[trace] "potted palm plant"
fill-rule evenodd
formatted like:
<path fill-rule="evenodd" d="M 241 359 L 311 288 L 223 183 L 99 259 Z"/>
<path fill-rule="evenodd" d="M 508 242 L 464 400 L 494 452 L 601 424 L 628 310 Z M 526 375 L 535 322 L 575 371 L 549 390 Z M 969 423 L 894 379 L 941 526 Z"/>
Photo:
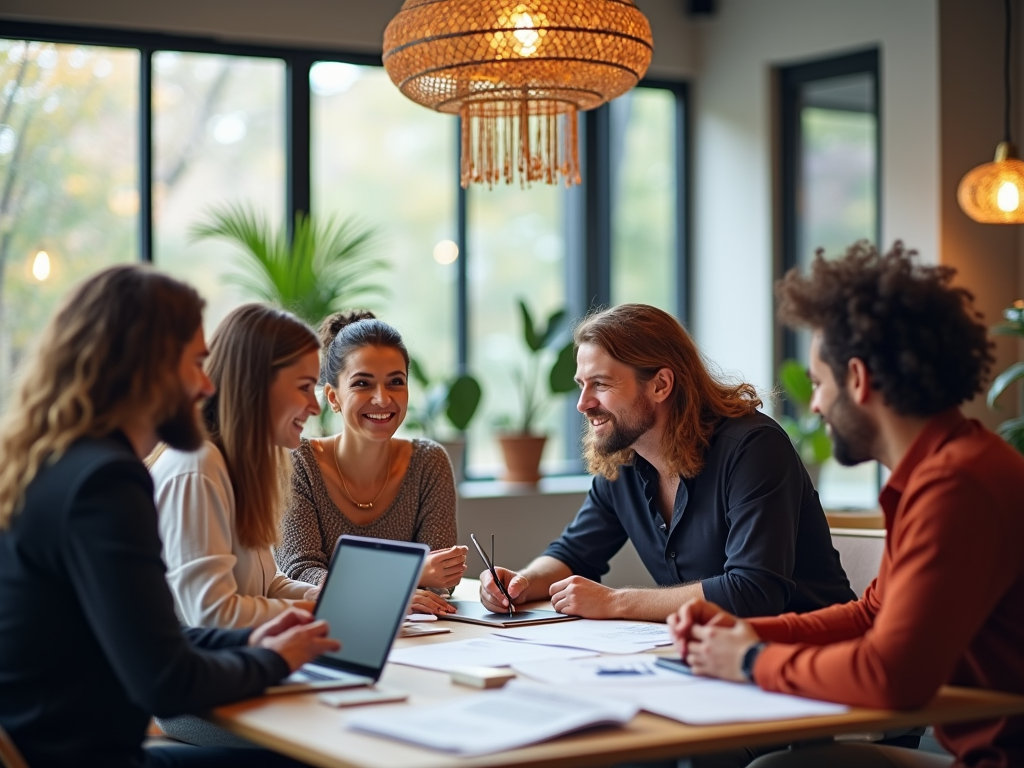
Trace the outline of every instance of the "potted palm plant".
<path fill-rule="evenodd" d="M 267 218 L 248 205 L 228 204 L 210 209 L 203 220 L 193 226 L 190 233 L 194 239 L 222 239 L 235 246 L 235 272 L 225 278 L 252 299 L 274 304 L 291 312 L 315 328 L 331 312 L 361 304 L 369 297 L 387 295 L 386 288 L 373 280 L 389 268 L 389 263 L 375 256 L 378 234 L 373 228 L 362 225 L 353 218 L 316 221 L 308 214 L 297 213 L 290 238 L 285 227 L 274 228 Z M 323 407 L 319 425 L 321 433 L 327 433 L 331 410 Z"/>
<path fill-rule="evenodd" d="M 520 415 L 511 430 L 499 435 L 499 439 L 506 465 L 505 479 L 512 482 L 536 483 L 540 479 L 539 464 L 547 438 L 535 431 L 536 420 L 552 396 L 575 389 L 575 359 L 573 342 L 568 333 L 568 319 L 565 309 L 555 310 L 543 326 L 536 323 L 524 300 L 518 302 L 522 323 L 523 338 L 528 354 L 525 364 L 520 368 L 513 369 L 512 376 L 520 404 Z"/>
<path fill-rule="evenodd" d="M 421 364 L 415 359 L 410 360 L 410 375 L 421 387 L 424 393 L 422 405 L 410 408 L 407 424 L 422 431 L 427 437 L 440 443 L 449 454 L 457 482 L 461 482 L 464 478 L 465 432 L 477 412 L 482 396 L 482 388 L 474 377 L 465 373 L 443 380 L 430 378 Z M 442 415 L 456 433 L 455 437 L 445 437 L 440 434 L 439 425 Z"/>
<path fill-rule="evenodd" d="M 1019 361 L 1000 373 L 993 381 L 987 394 L 987 403 L 990 408 L 998 409 L 997 401 L 1013 384 L 1024 379 L 1024 361 Z M 1018 417 L 1003 421 L 998 428 L 999 434 L 1019 452 L 1024 454 L 1024 383 L 1019 387 L 1020 409 Z M 994 334 L 1019 337 L 1024 337 L 1024 300 L 1019 300 L 1004 311 L 1005 324 L 992 328 Z"/>
<path fill-rule="evenodd" d="M 794 415 L 781 415 L 779 421 L 789 436 L 804 463 L 815 487 L 818 487 L 821 466 L 832 454 L 832 447 L 822 417 L 809 409 L 812 396 L 812 384 L 804 366 L 800 362 L 791 359 L 783 362 L 780 369 L 779 382 L 788 399 L 793 405 Z"/>

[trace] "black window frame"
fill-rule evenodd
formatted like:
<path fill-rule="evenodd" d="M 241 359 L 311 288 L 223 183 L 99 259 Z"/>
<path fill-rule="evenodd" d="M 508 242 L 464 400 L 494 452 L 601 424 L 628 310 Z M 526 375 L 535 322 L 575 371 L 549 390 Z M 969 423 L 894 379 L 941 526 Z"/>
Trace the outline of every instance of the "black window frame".
<path fill-rule="evenodd" d="M 139 260 L 153 263 L 153 54 L 160 51 L 238 56 L 282 60 L 286 68 L 285 89 L 285 217 L 290 230 L 296 214 L 311 211 L 311 111 L 310 70 L 316 62 L 327 61 L 382 67 L 381 55 L 343 50 L 229 42 L 212 37 L 142 31 L 126 29 L 1 20 L 0 38 L 139 50 L 138 104 Z M 581 115 L 581 159 L 583 182 L 577 193 L 582 206 L 577 222 L 575 254 L 567 256 L 566 304 L 572 316 L 580 317 L 593 308 L 611 304 L 611 204 L 609 141 L 609 107 L 605 105 Z M 685 81 L 643 79 L 637 86 L 671 91 L 676 100 L 675 163 L 677 197 L 676 212 L 676 317 L 687 325 L 691 308 L 690 225 L 690 164 L 689 85 Z M 470 359 L 468 262 L 471 256 L 467 237 L 468 225 L 467 191 L 459 185 L 459 155 L 456 151 L 452 178 L 456 217 L 456 242 L 458 246 L 455 329 L 457 368 L 465 372 Z M 578 446 L 572 446 L 568 458 L 569 471 L 580 470 Z M 579 416 L 570 408 L 566 418 L 566 429 L 579 429 Z M 453 140 L 458 151 L 458 120 L 453 120 Z"/>
<path fill-rule="evenodd" d="M 877 170 L 875 182 L 876 220 L 874 239 L 876 245 L 880 243 L 883 210 L 882 187 L 882 165 L 883 161 L 880 50 L 876 47 L 777 68 L 778 82 L 780 131 L 780 258 L 776 259 L 776 279 L 780 278 L 790 269 L 799 265 L 798 240 L 800 213 L 798 202 L 800 193 L 799 166 L 802 141 L 801 122 L 801 90 L 804 85 L 817 81 L 858 74 L 869 74 L 873 80 L 875 112 L 878 127 L 875 144 Z M 782 361 L 799 357 L 797 335 L 792 329 L 778 327 L 776 340 L 775 371 L 777 377 Z"/>

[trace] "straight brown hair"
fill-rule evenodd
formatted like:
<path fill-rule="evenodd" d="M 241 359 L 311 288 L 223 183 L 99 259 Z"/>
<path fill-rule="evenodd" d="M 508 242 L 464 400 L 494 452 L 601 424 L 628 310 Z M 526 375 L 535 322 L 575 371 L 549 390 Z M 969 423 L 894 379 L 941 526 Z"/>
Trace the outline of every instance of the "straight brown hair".
<path fill-rule="evenodd" d="M 236 503 L 236 533 L 242 545 L 251 548 L 272 546 L 279 541 L 283 501 L 290 485 L 291 464 L 287 449 L 273 445 L 269 393 L 278 371 L 294 363 L 305 354 L 319 349 L 319 340 L 311 328 L 288 312 L 260 304 L 248 304 L 235 309 L 220 323 L 211 340 L 206 370 L 218 391 L 203 404 L 202 415 L 210 438 L 223 454 L 232 484 Z"/>
<path fill-rule="evenodd" d="M 36 342 L 20 370 L 16 393 L 0 426 L 0 529 L 7 528 L 23 501 L 24 492 L 44 464 L 57 461 L 72 443 L 83 437 L 101 437 L 122 428 L 158 403 L 156 417 L 168 416 L 177 402 L 181 386 L 177 371 L 182 352 L 201 327 L 203 301 L 193 288 L 145 265 L 125 265 L 104 270 L 78 284 L 65 297 Z"/>
<path fill-rule="evenodd" d="M 729 384 L 716 378 L 691 337 L 675 317 L 659 309 L 645 304 L 625 304 L 609 309 L 592 313 L 583 319 L 574 330 L 575 346 L 587 343 L 598 346 L 614 358 L 632 367 L 639 383 L 646 384 L 664 367 L 674 373 L 674 384 L 669 399 L 670 413 L 664 434 L 663 450 L 669 470 L 687 478 L 695 477 L 701 470 L 714 428 L 721 418 L 743 416 L 754 412 L 762 403 L 753 385 L 747 383 Z M 585 458 L 589 471 L 613 480 L 618 477 L 619 466 L 633 462 L 636 453 L 630 448 L 605 457 L 587 447 Z"/>

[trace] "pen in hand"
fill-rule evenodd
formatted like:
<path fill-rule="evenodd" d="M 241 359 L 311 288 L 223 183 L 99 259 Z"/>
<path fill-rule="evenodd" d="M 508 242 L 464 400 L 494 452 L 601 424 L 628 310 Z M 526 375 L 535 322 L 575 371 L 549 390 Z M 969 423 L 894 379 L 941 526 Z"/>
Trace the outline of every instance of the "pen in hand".
<path fill-rule="evenodd" d="M 479 543 L 474 534 L 470 533 L 470 537 L 473 544 L 485 565 L 488 569 L 498 589 L 508 602 L 508 614 L 511 618 L 515 611 L 511 596 L 508 591 L 506 586 L 499 577 L 493 564 L 494 556 L 494 535 L 491 536 L 491 558 L 488 558 Z"/>

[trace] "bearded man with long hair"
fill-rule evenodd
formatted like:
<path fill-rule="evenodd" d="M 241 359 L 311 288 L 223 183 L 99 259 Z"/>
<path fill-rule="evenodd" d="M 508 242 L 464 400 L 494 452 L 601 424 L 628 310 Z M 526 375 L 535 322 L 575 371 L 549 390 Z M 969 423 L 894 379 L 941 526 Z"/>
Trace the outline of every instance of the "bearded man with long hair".
<path fill-rule="evenodd" d="M 196 405 L 215 391 L 202 367 L 207 353 L 201 325 L 203 302 L 194 289 L 143 265 L 104 270 L 73 289 L 43 331 L 22 372 L 19 387 L 0 429 L 0 689 L 0 722 L 32 768 L 193 766 L 280 766 L 297 764 L 259 749 L 142 748 L 151 715 L 195 713 L 259 693 L 320 653 L 339 647 L 309 613 L 294 609 L 253 630 L 184 630 L 178 625 L 161 555 L 152 480 L 142 461 L 160 441 L 183 450 L 195 450 L 203 443 Z"/>
<path fill-rule="evenodd" d="M 587 316 L 576 329 L 577 379 L 581 392 L 577 408 L 587 419 L 583 453 L 595 479 L 583 507 L 558 540 L 519 573 L 497 568 L 514 603 L 550 597 L 554 609 L 573 616 L 661 621 L 685 599 L 707 597 L 743 616 L 775 615 L 787 610 L 801 612 L 855 599 L 833 546 L 824 513 L 806 470 L 785 432 L 775 421 L 758 411 L 761 402 L 751 384 L 727 384 L 714 376 L 687 331 L 669 313 L 643 304 L 626 304 Z M 612 589 L 599 584 L 613 557 L 629 540 L 659 587 Z M 481 574 L 481 602 L 495 611 L 508 610 L 507 603 L 488 572 Z"/>

